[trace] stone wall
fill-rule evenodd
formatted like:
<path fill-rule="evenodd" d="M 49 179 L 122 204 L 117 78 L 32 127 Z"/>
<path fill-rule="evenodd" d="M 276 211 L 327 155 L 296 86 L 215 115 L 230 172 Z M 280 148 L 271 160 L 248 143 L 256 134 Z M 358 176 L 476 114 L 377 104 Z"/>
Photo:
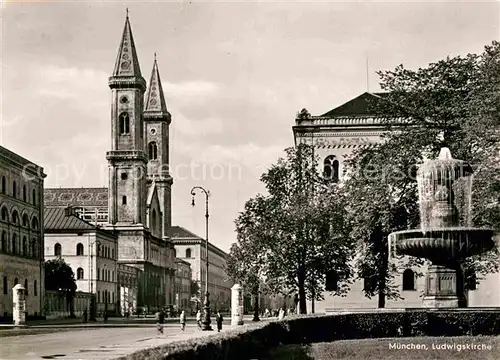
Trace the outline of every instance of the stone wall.
<path fill-rule="evenodd" d="M 44 304 L 45 315 L 47 319 L 52 319 L 65 318 L 70 316 L 70 308 L 67 302 L 65 297 L 57 292 L 53 291 L 46 291 L 45 296 L 45 306 Z M 89 311 L 90 302 L 92 294 L 88 293 L 81 292 L 77 292 L 73 301 L 74 307 L 74 315 L 77 317 L 83 317 L 83 311 L 85 310 Z"/>

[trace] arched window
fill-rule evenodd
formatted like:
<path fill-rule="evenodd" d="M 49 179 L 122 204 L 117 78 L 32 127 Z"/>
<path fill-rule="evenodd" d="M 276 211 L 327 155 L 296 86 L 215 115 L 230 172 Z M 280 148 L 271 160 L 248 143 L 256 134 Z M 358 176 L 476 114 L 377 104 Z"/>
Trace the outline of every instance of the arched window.
<path fill-rule="evenodd" d="M 12 183 L 13 187 L 12 185 L 13 195 L 12 195 L 15 199 L 17 195 L 17 186 L 16 181 L 13 181 L 13 185 Z"/>
<path fill-rule="evenodd" d="M 124 112 L 119 115 L 119 130 L 121 135 L 128 134 L 129 134 L 129 114 Z"/>
<path fill-rule="evenodd" d="M 186 254 L 185 252 L 186 256 L 184 257 L 188 258 L 191 258 L 191 250 L 189 247 L 187 250 L 186 248 Z"/>
<path fill-rule="evenodd" d="M 7 234 L 5 230 L 3 232 L 2 230 L 1 241 L 1 249 L 3 252 L 7 252 L 8 251 L 7 244 Z"/>
<path fill-rule="evenodd" d="M 6 276 L 4 276 L 3 279 L 3 294 L 6 295 L 8 294 L 8 280 Z"/>
<path fill-rule="evenodd" d="M 9 220 L 8 211 L 6 207 L 4 207 L 6 206 L 2 207 L 1 212 L 1 220 L 3 221 L 7 221 Z"/>
<path fill-rule="evenodd" d="M 330 155 L 325 158 L 324 163 L 324 169 L 323 174 L 325 179 L 330 180 L 334 182 L 338 182 L 339 178 L 339 163 L 335 156 L 334 155 Z"/>
<path fill-rule="evenodd" d="M 26 203 L 27 199 L 27 192 L 26 185 L 23 185 L 23 201 L 25 201 Z"/>
<path fill-rule="evenodd" d="M 17 238 L 16 234 L 13 234 L 12 237 L 12 253 L 15 254 L 17 253 Z"/>
<path fill-rule="evenodd" d="M 468 290 L 472 291 L 477 289 L 477 279 L 474 271 L 472 270 L 470 270 L 466 272 L 466 280 L 465 278 L 466 284 L 467 290 Z"/>
<path fill-rule="evenodd" d="M 36 191 L 34 188 L 32 191 L 32 201 L 33 205 L 36 205 L 37 204 L 36 197 Z"/>
<path fill-rule="evenodd" d="M 29 218 L 27 214 L 24 214 L 22 218 L 23 219 L 22 222 L 23 227 L 29 227 Z"/>
<path fill-rule="evenodd" d="M 32 229 L 34 230 L 38 230 L 38 226 L 39 226 L 37 217 L 33 217 L 32 222 Z"/>
<path fill-rule="evenodd" d="M 54 246 L 54 256 L 56 256 L 60 257 L 62 253 L 62 248 L 60 244 L 58 243 L 57 242 Z"/>
<path fill-rule="evenodd" d="M 84 254 L 84 247 L 82 243 L 78 243 L 76 247 L 76 255 L 79 256 L 83 256 Z"/>
<path fill-rule="evenodd" d="M 5 194 L 6 192 L 6 180 L 5 176 L 2 176 L 1 185 L 1 192 Z"/>
<path fill-rule="evenodd" d="M 28 279 L 25 279 L 24 283 L 25 293 L 26 296 L 29 295 L 28 292 L 29 288 L 28 287 Z"/>
<path fill-rule="evenodd" d="M 152 229 L 156 229 L 156 210 L 154 209 L 152 210 L 151 221 L 151 227 Z"/>
<path fill-rule="evenodd" d="M 25 256 L 27 255 L 27 239 L 24 235 L 22 242 L 22 255 Z"/>
<path fill-rule="evenodd" d="M 37 296 L 37 289 L 38 291 L 37 286 L 37 280 L 34 280 L 34 286 L 33 288 L 34 292 L 34 296 Z"/>
<path fill-rule="evenodd" d="M 83 268 L 78 268 L 77 271 L 77 280 L 81 280 L 84 279 L 84 272 Z"/>
<path fill-rule="evenodd" d="M 156 142 L 153 141 L 148 144 L 148 149 L 149 159 L 152 160 L 156 160 L 157 158 L 157 146 Z"/>
<path fill-rule="evenodd" d="M 33 258 L 37 258 L 36 245 L 36 239 L 32 239 L 31 244 L 31 255 Z"/>
<path fill-rule="evenodd" d="M 402 278 L 403 276 L 403 291 L 408 291 L 415 290 L 415 277 L 414 272 L 410 269 L 406 269 L 403 273 Z"/>
<path fill-rule="evenodd" d="M 327 273 L 326 278 L 325 290 L 328 291 L 337 291 L 338 289 L 338 277 L 336 271 L 332 270 Z"/>
<path fill-rule="evenodd" d="M 19 224 L 19 215 L 17 211 L 18 210 L 14 210 L 12 214 L 12 223 L 15 224 Z"/>

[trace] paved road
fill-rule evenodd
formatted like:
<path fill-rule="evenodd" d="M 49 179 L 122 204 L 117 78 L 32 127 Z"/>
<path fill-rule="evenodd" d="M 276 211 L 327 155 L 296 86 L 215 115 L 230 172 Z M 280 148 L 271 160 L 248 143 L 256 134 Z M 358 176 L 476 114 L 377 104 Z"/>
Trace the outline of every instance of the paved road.
<path fill-rule="evenodd" d="M 7 360 L 58 359 L 65 360 L 90 359 L 94 360 L 111 358 L 130 353 L 143 348 L 151 347 L 178 340 L 185 340 L 193 337 L 206 336 L 215 332 L 203 332 L 198 330 L 196 324 L 187 324 L 185 333 L 181 332 L 179 324 L 166 324 L 163 335 L 157 335 L 155 326 L 135 328 L 109 328 L 87 329 L 46 334 L 17 336 L 0 338 L 0 360 Z M 226 329 L 231 328 L 225 324 Z"/>

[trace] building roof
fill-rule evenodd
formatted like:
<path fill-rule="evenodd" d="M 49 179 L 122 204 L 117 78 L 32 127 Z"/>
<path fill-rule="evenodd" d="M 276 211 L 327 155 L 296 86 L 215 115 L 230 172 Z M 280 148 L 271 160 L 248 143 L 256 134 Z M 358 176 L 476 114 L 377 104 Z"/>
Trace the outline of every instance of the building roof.
<path fill-rule="evenodd" d="M 59 208 L 46 208 L 44 211 L 44 226 L 45 232 L 49 232 L 52 230 L 95 230 L 95 226 L 80 218 L 74 214 L 70 212 L 68 208 L 57 207 Z"/>
<path fill-rule="evenodd" d="M 75 206 L 98 207 L 108 207 L 108 188 L 44 188 L 44 205 L 47 207 L 65 207 L 69 205 Z"/>
<path fill-rule="evenodd" d="M 386 93 L 372 93 L 366 92 L 353 99 L 331 110 L 320 116 L 323 117 L 333 117 L 356 116 L 372 116 L 376 114 L 370 108 L 386 95 Z"/>
<path fill-rule="evenodd" d="M 174 245 L 187 244 L 204 244 L 205 239 L 184 228 L 180 226 L 172 226 L 168 231 L 168 235 Z M 216 253 L 223 257 L 227 257 L 228 254 L 216 246 L 211 242 L 209 242 L 209 246 L 210 250 Z"/>
<path fill-rule="evenodd" d="M 123 32 L 122 39 L 120 44 L 114 69 L 113 74 L 114 77 L 122 76 L 131 77 L 141 77 L 141 72 L 135 45 L 130 24 L 129 18 L 127 12 L 127 15 Z"/>
<path fill-rule="evenodd" d="M 36 178 L 42 179 L 47 176 L 44 172 L 43 168 L 37 165 L 23 157 L 4 147 L 0 145 L 0 160 L 4 163 L 9 163 L 12 165 L 22 169 L 28 174 L 25 175 L 30 175 Z"/>
<path fill-rule="evenodd" d="M 144 110 L 146 116 L 150 112 L 169 117 L 169 116 L 162 86 L 156 58 L 156 53 L 155 57 L 151 76 L 149 84 L 149 88 L 146 95 L 146 100 L 144 106 Z"/>

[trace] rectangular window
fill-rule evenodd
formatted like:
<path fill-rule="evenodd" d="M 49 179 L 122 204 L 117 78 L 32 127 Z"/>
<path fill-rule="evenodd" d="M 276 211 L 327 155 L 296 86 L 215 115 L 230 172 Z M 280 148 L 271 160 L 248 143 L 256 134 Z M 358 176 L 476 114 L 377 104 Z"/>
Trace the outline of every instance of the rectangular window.
<path fill-rule="evenodd" d="M 128 197 L 124 196 L 122 198 L 122 204 L 125 205 L 127 204 L 127 198 Z"/>
<path fill-rule="evenodd" d="M 8 281 L 7 277 L 4 277 L 3 280 L 3 294 L 6 295 L 8 294 Z"/>

